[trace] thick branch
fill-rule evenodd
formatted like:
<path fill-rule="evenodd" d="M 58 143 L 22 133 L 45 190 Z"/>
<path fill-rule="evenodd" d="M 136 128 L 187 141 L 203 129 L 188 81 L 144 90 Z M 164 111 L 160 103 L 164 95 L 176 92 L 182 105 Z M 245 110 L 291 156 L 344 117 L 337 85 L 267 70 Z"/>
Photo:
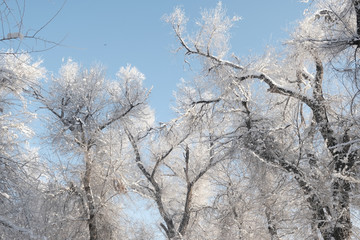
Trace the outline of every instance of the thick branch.
<path fill-rule="evenodd" d="M 198 181 L 200 180 L 203 175 L 218 163 L 220 162 L 218 161 L 213 161 L 214 157 L 213 155 L 214 155 L 212 148 L 213 148 L 213 144 L 211 141 L 210 146 L 210 159 L 208 165 L 196 175 L 192 181 L 190 180 L 189 173 L 189 165 L 190 155 L 189 148 L 190 147 L 186 146 L 185 153 L 185 167 L 184 169 L 186 182 L 187 184 L 187 191 L 186 198 L 183 215 L 182 220 L 179 226 L 178 231 L 182 236 L 184 236 L 186 232 L 186 230 L 190 220 L 191 208 L 193 192 L 193 188 L 197 182 Z"/>
<path fill-rule="evenodd" d="M 310 207 L 314 213 L 315 219 L 318 223 L 318 227 L 321 228 L 326 222 L 328 212 L 326 212 L 323 204 L 320 197 L 315 190 L 307 180 L 305 175 L 299 167 L 295 165 L 290 163 L 284 159 L 278 147 L 273 139 L 267 139 L 267 136 L 261 136 L 261 142 L 265 145 L 261 148 L 258 147 L 259 143 L 257 141 L 259 136 L 255 137 L 255 139 L 252 135 L 251 113 L 248 107 L 247 102 L 242 102 L 246 112 L 248 120 L 247 126 L 249 132 L 248 139 L 245 139 L 245 146 L 261 161 L 265 163 L 279 168 L 291 174 L 297 182 L 300 187 L 304 193 L 307 197 Z"/>
<path fill-rule="evenodd" d="M 240 81 L 244 81 L 248 79 L 257 79 L 261 80 L 266 83 L 269 87 L 268 91 L 272 93 L 277 93 L 285 96 L 289 96 L 298 99 L 306 104 L 310 107 L 314 105 L 314 101 L 309 98 L 308 97 L 297 92 L 295 92 L 289 89 L 284 88 L 276 84 L 273 79 L 266 75 L 262 73 L 257 74 L 249 75 L 248 75 L 240 77 L 235 77 Z"/>
<path fill-rule="evenodd" d="M 322 88 L 322 84 L 323 80 L 324 70 L 322 62 L 319 57 L 315 54 L 314 55 L 313 53 L 316 67 L 316 73 L 314 81 L 313 93 L 314 97 L 317 101 L 319 103 L 323 102 L 324 100 Z"/>
<path fill-rule="evenodd" d="M 125 129 L 126 133 L 135 153 L 135 160 L 139 169 L 151 184 L 154 188 L 154 195 L 155 201 L 158 207 L 159 212 L 166 224 L 166 227 L 162 224 L 160 224 L 163 229 L 164 229 L 166 233 L 169 238 L 173 238 L 175 235 L 175 227 L 172 219 L 166 211 L 163 204 L 162 197 L 162 192 L 160 187 L 153 176 L 147 171 L 143 164 L 139 150 L 135 139 L 129 130 Z"/>
<path fill-rule="evenodd" d="M 164 159 L 174 150 L 174 146 L 176 146 L 182 143 L 189 135 L 189 133 L 187 134 L 185 134 L 183 138 L 180 139 L 177 143 L 172 146 L 164 153 L 159 157 L 158 158 L 153 169 L 151 173 L 151 178 L 154 178 L 155 175 L 157 170 L 160 165 L 161 161 L 162 163 Z"/>
<path fill-rule="evenodd" d="M 111 118 L 106 122 L 103 124 L 99 126 L 99 130 L 101 131 L 102 130 L 116 121 L 124 117 L 134 108 L 138 106 L 143 103 L 138 103 L 134 105 L 130 105 L 128 109 L 124 112 L 123 113 L 118 115 L 118 116 Z"/>
<path fill-rule="evenodd" d="M 208 100 L 204 100 L 194 101 L 190 104 L 193 106 L 197 104 L 205 104 L 216 103 L 220 101 L 221 100 L 219 97 L 218 99 Z"/>
<path fill-rule="evenodd" d="M 151 178 L 154 178 L 155 175 L 157 170 L 160 165 L 161 162 L 172 152 L 174 148 L 173 147 L 169 147 L 171 148 L 163 154 L 163 155 L 158 158 L 153 169 L 151 174 Z"/>
<path fill-rule="evenodd" d="M 186 146 L 185 153 L 185 167 L 184 169 L 187 186 L 187 190 L 185 203 L 183 215 L 182 220 L 179 226 L 178 231 L 181 235 L 182 236 L 184 236 L 186 232 L 187 227 L 190 220 L 190 209 L 192 201 L 192 194 L 193 186 L 194 186 L 192 182 L 190 182 L 189 175 L 189 160 L 190 156 L 189 152 L 189 148 L 190 147 Z"/>
<path fill-rule="evenodd" d="M 90 182 L 92 170 L 92 163 L 91 159 L 89 155 L 88 149 L 85 149 L 84 151 L 85 171 L 83 179 L 84 190 L 86 194 L 89 215 L 88 222 L 88 226 L 89 230 L 90 240 L 94 240 L 98 239 L 97 237 L 97 233 L 96 212 L 96 208 L 94 198 L 91 187 Z"/>

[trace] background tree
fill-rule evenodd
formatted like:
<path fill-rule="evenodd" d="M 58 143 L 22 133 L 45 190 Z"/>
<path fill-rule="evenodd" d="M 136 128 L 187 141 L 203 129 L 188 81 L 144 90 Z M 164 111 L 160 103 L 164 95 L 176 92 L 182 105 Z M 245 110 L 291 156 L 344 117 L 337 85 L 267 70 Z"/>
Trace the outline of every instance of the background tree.
<path fill-rule="evenodd" d="M 26 140 L 34 134 L 28 126 L 34 116 L 26 108 L 26 101 L 24 97 L 24 92 L 29 90 L 29 86 L 36 83 L 44 75 L 44 69 L 40 67 L 40 62 L 33 62 L 28 54 L 2 54 L 0 60 L 1 69 L 0 100 L 0 129 L 1 134 L 0 145 L 0 177 L 1 181 L 0 194 L 0 203 L 1 207 L 0 218 L 0 228 L 4 236 L 18 238 L 25 236 L 30 237 L 37 238 L 36 228 L 38 229 L 31 216 L 31 209 L 28 203 L 36 195 L 36 191 L 37 179 L 41 174 L 37 155 L 35 151 L 31 149 Z M 35 169 L 39 167 L 39 171 Z"/>
<path fill-rule="evenodd" d="M 0 4 L 1 27 L 0 40 L 2 45 L 0 61 L 0 126 L 1 132 L 0 183 L 0 203 L 1 207 L 0 218 L 0 226 L 1 238 L 12 239 L 42 239 L 45 235 L 40 208 L 40 204 L 34 204 L 42 202 L 45 197 L 43 190 L 44 186 L 41 181 L 46 171 L 45 167 L 41 162 L 36 149 L 31 148 L 29 141 L 34 134 L 29 125 L 36 115 L 29 110 L 29 93 L 31 88 L 38 84 L 39 80 L 45 76 L 45 70 L 41 65 L 41 61 L 35 61 L 31 59 L 30 52 L 41 51 L 52 47 L 58 44 L 39 36 L 44 28 L 52 21 L 57 14 L 43 25 L 36 29 L 26 27 L 24 21 L 26 1 L 10 1 L 2 0 Z M 36 43 L 44 43 L 40 48 Z"/>
<path fill-rule="evenodd" d="M 88 70 L 82 68 L 76 63 L 70 60 L 60 69 L 59 77 L 53 77 L 50 87 L 50 91 L 45 94 L 36 90 L 35 94 L 38 100 L 53 114 L 49 125 L 49 130 L 56 150 L 62 153 L 70 153 L 72 161 L 68 163 L 77 167 L 73 170 L 67 169 L 76 172 L 73 177 L 68 179 L 69 190 L 83 205 L 81 215 L 77 216 L 77 220 L 84 219 L 87 223 L 90 239 L 115 238 L 112 227 L 117 225 L 109 220 L 117 217 L 116 213 L 111 213 L 111 205 L 115 196 L 126 191 L 121 178 L 121 155 L 117 154 L 121 152 L 112 137 L 112 126 L 116 123 L 120 122 L 124 124 L 135 124 L 142 119 L 146 119 L 151 112 L 146 103 L 149 91 L 141 86 L 145 76 L 135 68 L 130 66 L 120 69 L 117 75 L 118 81 L 111 82 L 106 79 L 104 70 L 99 67 L 93 67 Z"/>

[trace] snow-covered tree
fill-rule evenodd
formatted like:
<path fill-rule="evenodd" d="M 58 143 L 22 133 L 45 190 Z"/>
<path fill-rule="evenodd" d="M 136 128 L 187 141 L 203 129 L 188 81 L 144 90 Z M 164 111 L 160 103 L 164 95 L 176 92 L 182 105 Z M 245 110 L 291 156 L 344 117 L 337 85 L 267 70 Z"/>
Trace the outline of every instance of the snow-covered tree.
<path fill-rule="evenodd" d="M 2 44 L 0 62 L 0 170 L 0 238 L 7 239 L 41 239 L 45 238 L 44 230 L 46 221 L 42 221 L 43 216 L 40 206 L 45 197 L 43 190 L 42 179 L 47 170 L 41 162 L 36 149 L 32 148 L 30 141 L 34 135 L 29 123 L 37 116 L 30 110 L 29 91 L 38 84 L 39 79 L 44 78 L 45 70 L 41 65 L 41 61 L 34 61 L 28 53 L 43 50 L 53 47 L 58 44 L 39 36 L 42 31 L 53 19 L 48 20 L 45 24 L 36 29 L 27 27 L 24 19 L 26 7 L 26 1 L 8 1 L 4 0 L 0 2 L 1 26 L 0 43 Z M 45 44 L 40 47 L 37 43 Z"/>
<path fill-rule="evenodd" d="M 2 234 L 5 238 L 20 238 L 25 236 L 36 238 L 36 232 L 37 226 L 33 224 L 32 213 L 29 207 L 28 201 L 34 197 L 33 192 L 36 191 L 37 178 L 42 174 L 35 169 L 39 167 L 38 157 L 35 151 L 31 149 L 27 141 L 33 134 L 32 130 L 29 128 L 29 124 L 35 116 L 27 110 L 27 102 L 25 98 L 24 93 L 40 79 L 44 74 L 44 70 L 40 65 L 41 62 L 34 62 L 28 54 L 16 54 L 9 50 L 6 54 L 2 54 L 0 58 L 0 137 L 0 204 L 1 208 L 0 215 L 0 227 Z"/>
<path fill-rule="evenodd" d="M 352 235 L 351 208 L 356 196 L 352 195 L 352 190 L 357 182 L 358 143 L 357 124 L 357 55 L 359 27 L 359 1 L 343 0 L 345 1 L 315 1 L 305 18 L 294 32 L 283 53 L 270 52 L 256 60 L 248 62 L 235 54 L 228 54 L 229 31 L 235 19 L 227 17 L 220 3 L 214 10 L 203 12 L 201 21 L 197 22 L 200 31 L 188 37 L 186 30 L 186 18 L 182 9 L 178 8 L 170 15 L 165 18 L 172 26 L 179 42 L 187 57 L 196 56 L 203 64 L 203 75 L 207 78 L 208 90 L 213 94 L 198 101 L 204 111 L 209 104 L 223 107 L 223 112 L 229 115 L 228 132 L 223 135 L 223 139 L 234 142 L 231 151 L 241 152 L 242 157 L 265 163 L 270 168 L 281 169 L 289 181 L 295 183 L 309 214 L 304 218 L 301 238 L 316 238 L 321 235 L 323 239 L 349 239 Z M 187 102 L 189 110 L 193 103 Z"/>
<path fill-rule="evenodd" d="M 72 193 L 72 197 L 80 201 L 81 208 L 76 219 L 86 221 L 90 239 L 105 239 L 119 238 L 119 234 L 114 235 L 116 227 L 116 211 L 112 212 L 112 207 L 117 195 L 126 191 L 121 172 L 124 163 L 121 153 L 121 138 L 118 142 L 115 137 L 120 130 L 113 126 L 140 125 L 151 117 L 151 112 L 146 102 L 150 91 L 143 87 L 144 75 L 134 67 L 129 66 L 121 68 L 117 74 L 117 81 L 106 80 L 105 71 L 100 67 L 92 67 L 88 69 L 84 69 L 78 64 L 70 60 L 60 68 L 59 77 L 52 77 L 48 92 L 38 90 L 34 92 L 36 97 L 51 114 L 49 125 L 49 131 L 54 149 L 70 159 L 66 165 L 67 169 L 67 190 Z"/>
<path fill-rule="evenodd" d="M 214 191 L 211 180 L 211 175 L 216 174 L 214 170 L 218 164 L 227 160 L 229 156 L 222 150 L 228 145 L 221 141 L 217 141 L 214 128 L 216 123 L 209 112 L 207 121 L 198 122 L 198 117 L 193 118 L 199 109 L 194 101 L 193 107 L 187 115 L 182 116 L 168 123 L 161 124 L 159 127 L 150 129 L 146 132 L 137 132 L 129 130 L 127 131 L 128 137 L 133 149 L 135 161 L 142 176 L 136 185 L 134 185 L 134 189 L 142 195 L 154 201 L 161 218 L 160 224 L 165 236 L 169 239 L 197 239 L 201 234 L 210 234 L 202 229 L 202 224 L 207 214 L 207 209 L 211 208 L 211 199 L 214 195 Z"/>

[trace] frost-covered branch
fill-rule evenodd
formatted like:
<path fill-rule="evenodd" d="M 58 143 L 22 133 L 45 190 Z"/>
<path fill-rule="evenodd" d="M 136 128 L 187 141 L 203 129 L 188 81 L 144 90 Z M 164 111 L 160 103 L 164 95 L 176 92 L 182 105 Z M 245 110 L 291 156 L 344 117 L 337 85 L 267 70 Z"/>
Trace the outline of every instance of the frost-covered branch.
<path fill-rule="evenodd" d="M 175 227 L 172 219 L 169 214 L 165 209 L 162 197 L 162 190 L 159 185 L 157 181 L 155 180 L 154 175 L 150 174 L 146 169 L 143 164 L 138 146 L 136 141 L 134 137 L 129 130 L 126 129 L 126 133 L 131 144 L 134 152 L 135 154 L 135 161 L 138 167 L 142 173 L 151 184 L 153 187 L 154 199 L 158 207 L 159 212 L 166 224 L 166 226 L 162 223 L 159 225 L 163 228 L 167 235 L 170 239 L 175 236 Z"/>
<path fill-rule="evenodd" d="M 307 104 L 309 107 L 314 106 L 314 101 L 308 97 L 298 92 L 288 89 L 277 84 L 275 82 L 272 78 L 263 73 L 256 73 L 258 74 L 247 75 L 235 78 L 241 82 L 242 81 L 243 81 L 251 79 L 258 79 L 266 83 L 269 87 L 268 91 L 271 93 L 277 93 L 283 95 L 292 97 L 300 100 Z"/>

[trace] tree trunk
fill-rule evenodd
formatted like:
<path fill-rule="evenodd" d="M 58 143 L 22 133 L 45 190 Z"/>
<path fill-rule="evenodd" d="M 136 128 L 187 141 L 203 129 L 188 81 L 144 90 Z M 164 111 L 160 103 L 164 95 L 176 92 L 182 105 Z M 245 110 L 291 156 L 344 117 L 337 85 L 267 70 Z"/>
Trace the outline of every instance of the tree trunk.
<path fill-rule="evenodd" d="M 182 220 L 179 226 L 178 231 L 179 232 L 181 236 L 185 236 L 188 224 L 189 224 L 190 218 L 190 209 L 192 202 L 193 190 L 194 182 L 191 182 L 189 178 L 189 163 L 190 155 L 189 148 L 190 147 L 186 146 L 185 157 L 185 162 L 186 164 L 184 169 L 186 178 L 187 186 L 187 191 L 186 198 Z"/>
<path fill-rule="evenodd" d="M 187 189 L 186 201 L 185 204 L 183 216 L 182 220 L 178 229 L 178 232 L 182 235 L 180 236 L 185 236 L 188 224 L 189 224 L 190 218 L 190 207 L 192 200 L 192 184 L 188 184 Z"/>
<path fill-rule="evenodd" d="M 130 132 L 131 131 L 126 130 L 126 133 L 135 153 L 135 161 L 139 169 L 151 184 L 154 188 L 153 192 L 154 196 L 153 196 L 156 203 L 158 207 L 159 212 L 165 222 L 166 226 L 162 223 L 160 223 L 160 225 L 163 229 L 167 235 L 168 239 L 172 239 L 176 236 L 176 232 L 172 217 L 167 213 L 163 204 L 162 195 L 162 191 L 159 185 L 156 181 L 154 175 L 149 173 L 144 166 L 142 162 L 139 150 L 136 142 L 133 136 Z"/>
<path fill-rule="evenodd" d="M 323 233 L 324 240 L 331 240 L 332 238 L 336 240 L 345 240 L 350 238 L 352 226 L 350 216 L 350 194 L 351 190 L 350 183 L 347 181 L 336 176 L 332 185 L 333 204 L 331 213 L 332 217 L 333 225 L 330 235 L 327 230 L 325 237 Z M 335 166 L 334 170 L 335 174 L 343 175 L 354 165 L 354 154 L 348 154 L 350 145 L 346 146 L 341 150 L 337 150 L 336 145 L 343 143 L 336 140 L 326 115 L 326 110 L 324 106 L 320 106 L 314 109 L 313 110 L 316 121 L 320 126 L 320 131 L 332 156 L 332 161 Z M 347 142 L 350 141 L 345 130 L 343 142 Z"/>
<path fill-rule="evenodd" d="M 349 239 L 351 234 L 351 230 L 352 226 L 350 216 L 350 199 L 349 195 L 350 191 L 350 184 L 348 181 L 341 179 L 336 179 L 333 184 L 333 206 L 335 214 L 334 213 L 335 223 L 333 235 L 335 240 L 342 240 Z"/>
<path fill-rule="evenodd" d="M 96 209 L 93 195 L 90 183 L 92 167 L 92 164 L 91 159 L 89 155 L 88 149 L 87 148 L 84 152 L 84 156 L 85 166 L 86 167 L 83 179 L 83 184 L 86 195 L 87 200 L 88 212 L 89 213 L 88 224 L 90 240 L 97 240 L 97 234 L 96 213 Z"/>

